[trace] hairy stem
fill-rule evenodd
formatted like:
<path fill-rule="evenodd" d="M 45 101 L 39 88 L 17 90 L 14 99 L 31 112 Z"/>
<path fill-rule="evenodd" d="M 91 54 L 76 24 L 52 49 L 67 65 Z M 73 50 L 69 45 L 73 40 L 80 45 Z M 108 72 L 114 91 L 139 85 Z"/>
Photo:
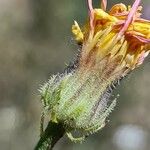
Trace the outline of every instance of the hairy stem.
<path fill-rule="evenodd" d="M 45 130 L 37 144 L 34 150 L 52 150 L 54 146 L 58 141 L 64 134 L 65 133 L 65 129 L 63 128 L 62 124 L 58 124 L 53 122 L 49 122 L 46 129 Z"/>

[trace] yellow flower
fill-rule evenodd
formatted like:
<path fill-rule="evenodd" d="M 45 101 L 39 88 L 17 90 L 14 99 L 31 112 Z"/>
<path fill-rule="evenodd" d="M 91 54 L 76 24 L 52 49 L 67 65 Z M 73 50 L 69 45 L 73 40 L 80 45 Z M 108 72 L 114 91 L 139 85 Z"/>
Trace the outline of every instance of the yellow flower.
<path fill-rule="evenodd" d="M 126 73 L 130 70 L 132 70 L 138 66 L 143 63 L 143 61 L 149 52 L 150 46 L 150 20 L 145 20 L 141 18 L 141 11 L 143 7 L 139 6 L 140 0 L 135 1 L 132 8 L 129 5 L 128 7 L 123 4 L 117 4 L 112 7 L 109 12 L 105 12 L 107 1 L 105 0 L 102 1 L 102 9 L 98 8 L 99 9 L 93 9 L 92 4 L 92 0 L 88 0 L 89 12 L 89 21 L 85 25 L 85 26 L 80 29 L 76 21 L 72 27 L 72 31 L 75 36 L 76 41 L 82 45 L 80 64 L 80 66 L 96 64 L 102 60 L 107 57 L 109 61 L 113 62 L 117 60 L 117 66 L 113 71 L 123 70 L 127 72 Z"/>
<path fill-rule="evenodd" d="M 64 74 L 58 74 L 53 76 L 41 89 L 41 100 L 43 104 L 44 112 L 48 113 L 50 117 L 50 121 L 62 125 L 69 138 L 75 142 L 84 140 L 83 139 L 88 135 L 96 132 L 105 126 L 107 118 L 116 105 L 116 99 L 111 101 L 111 96 L 114 89 L 122 78 L 135 68 L 142 64 L 146 56 L 148 55 L 150 46 L 150 21 L 141 18 L 141 13 L 142 7 L 139 5 L 141 0 L 135 0 L 133 6 L 126 6 L 123 4 L 116 4 L 106 13 L 106 8 L 107 0 L 102 0 L 101 8 L 93 9 L 92 4 L 92 0 L 88 0 L 89 15 L 89 19 L 81 29 L 76 21 L 72 27 L 72 31 L 78 44 L 81 46 L 81 51 L 76 62 L 65 70 Z M 74 138 L 71 131 L 76 131 L 83 137 L 79 138 Z"/>

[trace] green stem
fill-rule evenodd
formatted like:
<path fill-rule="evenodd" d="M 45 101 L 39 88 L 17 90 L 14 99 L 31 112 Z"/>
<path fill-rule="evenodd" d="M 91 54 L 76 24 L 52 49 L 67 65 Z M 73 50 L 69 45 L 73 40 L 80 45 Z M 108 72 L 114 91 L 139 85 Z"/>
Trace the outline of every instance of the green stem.
<path fill-rule="evenodd" d="M 37 144 L 34 150 L 52 150 L 54 146 L 58 141 L 64 134 L 65 133 L 65 129 L 63 128 L 62 124 L 58 124 L 53 122 L 49 122 L 46 129 L 45 130 L 43 134 Z"/>

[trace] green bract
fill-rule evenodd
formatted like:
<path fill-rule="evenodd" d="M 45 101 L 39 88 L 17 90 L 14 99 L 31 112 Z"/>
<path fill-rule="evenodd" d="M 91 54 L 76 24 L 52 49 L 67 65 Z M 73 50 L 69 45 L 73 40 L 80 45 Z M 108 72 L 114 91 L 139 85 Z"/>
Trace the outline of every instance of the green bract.
<path fill-rule="evenodd" d="M 81 70 L 77 69 L 67 74 L 54 76 L 42 87 L 40 91 L 42 96 L 42 101 L 45 111 L 47 111 L 50 117 L 51 121 L 61 123 L 63 124 L 69 137 L 73 140 L 75 140 L 69 132 L 73 131 L 77 131 L 84 136 L 90 134 L 88 133 L 93 133 L 104 127 L 106 118 L 112 110 L 116 104 L 116 100 L 109 102 L 109 97 L 110 99 L 112 88 L 109 86 L 112 80 L 103 80 L 99 77 L 101 72 L 95 72 L 94 70 L 82 72 Z"/>

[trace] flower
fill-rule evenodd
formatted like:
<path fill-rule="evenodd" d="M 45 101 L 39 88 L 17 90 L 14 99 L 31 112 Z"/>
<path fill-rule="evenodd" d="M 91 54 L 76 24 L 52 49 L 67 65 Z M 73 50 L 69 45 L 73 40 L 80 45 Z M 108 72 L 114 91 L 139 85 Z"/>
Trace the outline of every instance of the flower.
<path fill-rule="evenodd" d="M 126 73 L 132 70 L 142 64 L 146 56 L 148 55 L 150 47 L 150 20 L 145 20 L 141 18 L 141 11 L 143 7 L 139 6 L 140 0 L 136 0 L 132 8 L 129 5 L 128 7 L 123 4 L 117 4 L 112 7 L 108 13 L 105 11 L 107 2 L 104 0 L 102 2 L 103 9 L 97 8 L 99 9 L 93 9 L 91 0 L 88 0 L 89 10 L 89 20 L 81 30 L 76 21 L 72 27 L 72 31 L 75 36 L 76 41 L 82 45 L 81 55 L 81 59 L 82 65 L 87 65 L 87 60 L 89 64 L 90 63 L 94 63 L 99 61 L 104 58 L 109 56 L 110 61 L 119 58 L 119 66 L 114 70 L 120 70 L 125 69 Z"/>
<path fill-rule="evenodd" d="M 75 64 L 67 69 L 64 74 L 59 74 L 52 77 L 41 89 L 41 94 L 44 111 L 48 112 L 50 117 L 50 121 L 63 124 L 66 132 L 69 138 L 74 141 L 79 141 L 89 134 L 96 132 L 104 127 L 106 122 L 106 119 L 115 106 L 116 100 L 111 100 L 112 91 L 122 78 L 126 76 L 131 71 L 141 65 L 149 53 L 150 43 L 150 21 L 141 18 L 141 13 L 142 7 L 139 5 L 141 0 L 136 0 L 133 5 L 128 7 L 123 4 L 117 4 L 112 7 L 109 12 L 106 12 L 107 0 L 102 0 L 101 8 L 93 9 L 92 0 L 88 0 L 89 18 L 84 26 L 81 29 L 76 21 L 72 27 L 72 31 L 78 44 L 80 45 L 81 51 L 77 61 Z M 77 131 L 84 136 L 81 138 L 74 138 L 71 133 L 73 131 Z"/>

